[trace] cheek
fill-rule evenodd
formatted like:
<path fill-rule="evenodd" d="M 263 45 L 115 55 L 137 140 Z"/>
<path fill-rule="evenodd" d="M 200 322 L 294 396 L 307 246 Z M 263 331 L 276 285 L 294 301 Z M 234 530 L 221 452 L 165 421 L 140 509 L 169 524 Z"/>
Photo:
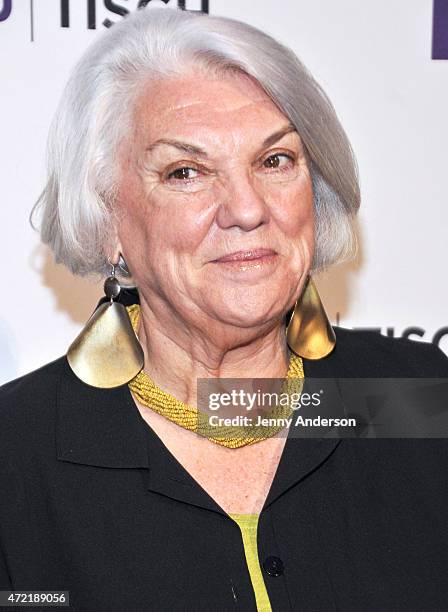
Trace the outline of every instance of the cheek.
<path fill-rule="evenodd" d="M 278 186 L 271 195 L 272 209 L 278 225 L 284 234 L 292 239 L 302 239 L 308 241 L 312 247 L 314 236 L 314 214 L 313 193 L 311 179 L 307 177 L 295 184 Z"/>
<path fill-rule="evenodd" d="M 129 254 L 128 258 L 134 260 L 135 266 L 139 267 L 145 262 L 150 268 L 152 262 L 168 261 L 184 254 L 191 254 L 203 240 L 207 233 L 210 225 L 211 207 L 204 205 L 204 198 L 199 195 L 185 194 L 171 194 L 155 188 L 149 194 L 141 185 L 122 182 L 122 193 L 126 193 L 126 200 L 122 202 L 121 210 L 120 237 L 123 246 Z M 211 202 L 208 196 L 207 203 Z"/>
<path fill-rule="evenodd" d="M 147 203 L 148 214 L 146 224 L 148 228 L 147 233 L 148 240 L 154 244 L 159 252 L 164 252 L 168 256 L 187 254 L 192 254 L 203 241 L 209 230 L 212 211 L 210 204 L 210 198 L 202 194 L 174 194 L 176 195 L 164 193 L 153 193 Z"/>

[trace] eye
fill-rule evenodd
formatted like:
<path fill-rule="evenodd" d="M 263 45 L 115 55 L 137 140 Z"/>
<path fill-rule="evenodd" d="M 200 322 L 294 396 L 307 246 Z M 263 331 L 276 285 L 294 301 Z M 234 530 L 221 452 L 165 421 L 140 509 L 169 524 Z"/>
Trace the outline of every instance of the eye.
<path fill-rule="evenodd" d="M 292 156 L 285 154 L 281 153 L 277 153 L 270 156 L 263 162 L 263 166 L 267 168 L 274 169 L 280 168 L 281 169 L 286 168 L 290 164 L 287 162 L 293 162 L 294 160 Z"/>
<path fill-rule="evenodd" d="M 187 181 L 197 177 L 199 171 L 190 167 L 181 167 L 171 172 L 167 175 L 168 180 L 173 179 L 184 181 Z"/>

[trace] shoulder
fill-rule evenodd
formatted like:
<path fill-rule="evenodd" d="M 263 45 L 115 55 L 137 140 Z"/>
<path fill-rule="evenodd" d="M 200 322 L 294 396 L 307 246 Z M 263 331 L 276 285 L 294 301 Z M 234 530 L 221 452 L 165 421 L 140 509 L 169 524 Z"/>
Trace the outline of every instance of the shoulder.
<path fill-rule="evenodd" d="M 54 421 L 59 381 L 62 370 L 66 367 L 66 360 L 64 356 L 32 372 L 5 384 L 0 387 L 0 432 L 3 445 L 20 434 L 26 439 L 25 432 L 43 433 L 49 429 Z"/>
<path fill-rule="evenodd" d="M 19 404 L 25 403 L 28 404 L 30 399 L 38 401 L 49 397 L 57 384 L 60 374 L 65 364 L 66 360 L 64 356 L 33 371 L 0 386 L 0 409 L 5 409 L 12 399 Z"/>
<path fill-rule="evenodd" d="M 335 327 L 337 342 L 334 350 L 330 357 L 333 366 L 342 371 L 347 375 L 371 377 L 382 376 L 407 377 L 448 377 L 448 357 L 434 344 L 402 338 L 392 338 L 386 337 L 374 331 L 352 330 L 339 327 Z"/>

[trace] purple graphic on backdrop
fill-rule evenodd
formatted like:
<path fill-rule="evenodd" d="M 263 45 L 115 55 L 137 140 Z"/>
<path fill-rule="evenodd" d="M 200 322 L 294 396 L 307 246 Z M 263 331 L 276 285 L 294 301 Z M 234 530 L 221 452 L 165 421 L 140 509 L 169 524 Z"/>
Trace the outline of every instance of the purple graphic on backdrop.
<path fill-rule="evenodd" d="M 432 52 L 432 59 L 448 59 L 448 0 L 434 0 L 433 13 L 433 29 Z"/>
<path fill-rule="evenodd" d="M 0 11 L 0 22 L 6 20 L 10 15 L 12 8 L 12 0 L 3 0 L 3 2 L 0 1 L 0 6 L 2 7 Z"/>

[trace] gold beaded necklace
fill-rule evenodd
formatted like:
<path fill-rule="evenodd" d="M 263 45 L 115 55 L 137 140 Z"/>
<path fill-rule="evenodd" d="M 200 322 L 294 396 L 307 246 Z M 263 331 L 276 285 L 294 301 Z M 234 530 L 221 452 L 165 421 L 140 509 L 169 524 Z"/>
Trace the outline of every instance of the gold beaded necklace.
<path fill-rule="evenodd" d="M 303 364 L 300 357 L 291 352 L 288 371 L 285 379 L 282 384 L 280 392 L 282 400 L 274 405 L 273 409 L 263 415 L 263 419 L 269 419 L 261 424 L 257 424 L 259 419 L 252 413 L 249 422 L 243 420 L 244 424 L 228 425 L 216 425 L 211 417 L 212 413 L 203 412 L 177 399 L 157 386 L 143 369 L 128 384 L 129 389 L 140 403 L 180 426 L 196 433 L 220 445 L 233 449 L 252 444 L 264 440 L 273 436 L 284 428 L 294 409 L 294 404 L 299 399 L 303 386 L 304 377 Z M 126 307 L 134 329 L 137 330 L 140 308 L 138 304 Z"/>

